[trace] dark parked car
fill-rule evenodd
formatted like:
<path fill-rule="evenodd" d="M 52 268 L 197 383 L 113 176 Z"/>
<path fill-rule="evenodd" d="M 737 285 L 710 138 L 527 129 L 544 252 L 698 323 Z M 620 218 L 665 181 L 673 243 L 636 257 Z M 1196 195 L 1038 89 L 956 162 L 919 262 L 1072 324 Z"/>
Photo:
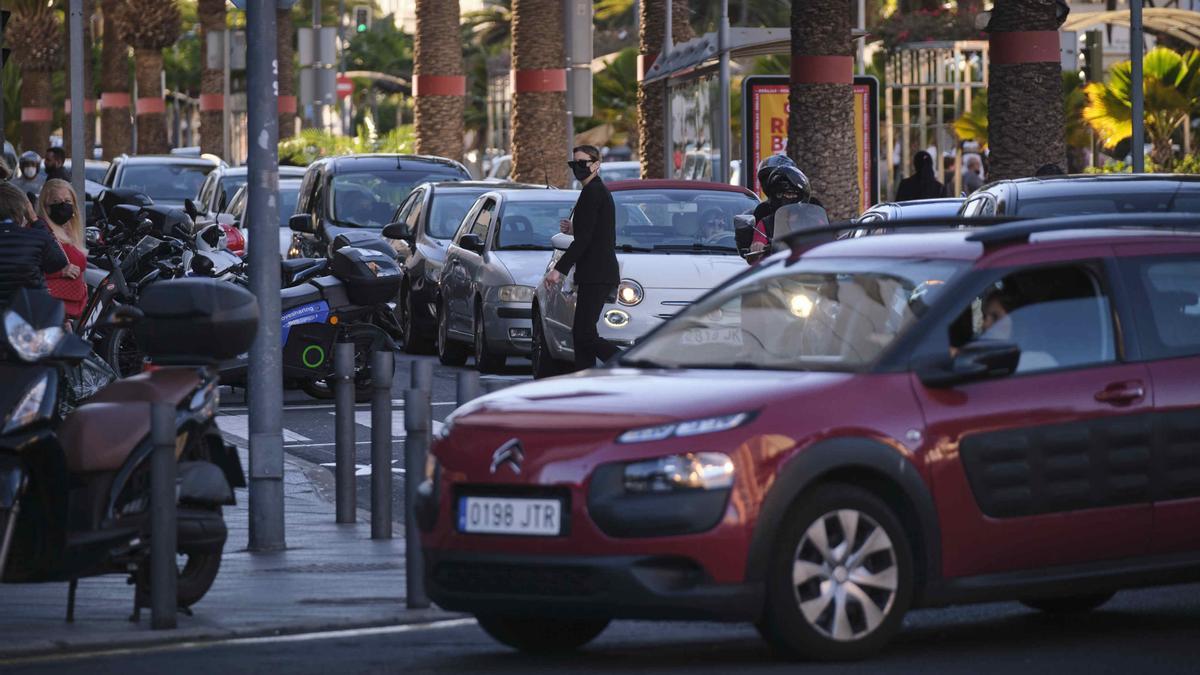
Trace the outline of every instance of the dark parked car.
<path fill-rule="evenodd" d="M 907 220 L 926 218 L 953 218 L 957 216 L 964 201 L 962 198 L 938 198 L 935 199 L 912 200 L 904 202 L 887 202 L 876 204 L 862 213 L 855 221 L 860 227 L 840 233 L 840 238 L 849 238 L 888 233 L 892 230 L 884 226 L 886 221 Z M 930 226 L 929 231 L 944 230 L 946 226 Z"/>
<path fill-rule="evenodd" d="M 113 159 L 104 177 L 103 184 L 107 187 L 134 188 L 148 195 L 155 204 L 183 208 L 185 200 L 195 197 L 208 174 L 223 164 L 214 158 L 202 157 L 197 158 L 166 155 L 146 155 L 130 156 L 122 155 Z"/>
<path fill-rule="evenodd" d="M 322 158 L 309 166 L 302 181 L 296 212 L 289 222 L 294 235 L 289 257 L 326 257 L 329 246 L 337 235 L 345 231 L 364 229 L 377 231 L 392 222 L 392 216 L 415 186 L 425 182 L 469 180 L 469 174 L 461 162 L 430 156 L 386 154 L 368 154 Z"/>
<path fill-rule="evenodd" d="M 824 659 L 862 658 L 888 643 L 911 608 L 1012 599 L 1051 613 L 1098 608 L 1122 588 L 1200 581 L 1200 242 L 1200 214 L 1071 216 L 917 234 L 899 233 L 829 242 L 800 254 L 780 252 L 696 301 L 605 368 L 513 386 L 474 400 L 452 413 L 434 444 L 417 504 L 430 597 L 444 610 L 473 613 L 493 638 L 522 650 L 563 649 L 585 644 L 618 618 L 747 620 L 784 654 Z M 714 329 L 726 339 L 696 339 Z"/>
<path fill-rule="evenodd" d="M 989 184 L 968 196 L 959 213 L 965 216 L 1014 216 L 1025 218 L 1078 215 L 1148 212 L 1200 212 L 1200 176 L 1161 174 L 1104 174 L 1093 175 L 1052 176 L 1001 181 Z"/>
<path fill-rule="evenodd" d="M 433 351 L 437 328 L 436 300 L 438 284 L 448 245 L 462 221 L 478 197 L 489 190 L 530 188 L 545 189 L 544 186 L 499 182 L 460 182 L 422 184 L 415 188 L 392 217 L 392 222 L 405 224 L 409 235 L 402 240 L 389 240 L 401 255 L 405 257 L 404 275 L 396 312 L 405 337 L 404 348 L 407 353 L 427 353 Z"/>

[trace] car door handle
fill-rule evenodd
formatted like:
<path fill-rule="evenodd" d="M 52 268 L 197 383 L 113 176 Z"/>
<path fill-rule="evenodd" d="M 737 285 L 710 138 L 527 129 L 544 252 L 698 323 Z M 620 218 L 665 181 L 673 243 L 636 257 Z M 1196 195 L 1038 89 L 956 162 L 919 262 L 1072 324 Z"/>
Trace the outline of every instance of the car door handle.
<path fill-rule="evenodd" d="M 1094 397 L 1096 401 L 1116 405 L 1126 404 L 1144 398 L 1145 392 L 1143 384 L 1139 381 L 1112 383 L 1101 391 L 1096 393 Z"/>

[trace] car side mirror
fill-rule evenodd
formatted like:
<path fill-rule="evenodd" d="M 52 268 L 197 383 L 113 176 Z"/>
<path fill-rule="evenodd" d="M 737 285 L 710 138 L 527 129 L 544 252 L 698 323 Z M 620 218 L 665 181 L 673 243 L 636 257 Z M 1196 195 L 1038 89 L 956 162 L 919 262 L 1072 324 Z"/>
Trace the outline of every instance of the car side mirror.
<path fill-rule="evenodd" d="M 184 211 L 191 219 L 195 220 L 200 214 L 193 200 L 187 197 L 184 201 Z"/>
<path fill-rule="evenodd" d="M 557 250 L 567 250 L 573 242 L 574 239 L 572 235 L 560 232 L 552 236 L 551 239 L 552 246 Z"/>
<path fill-rule="evenodd" d="M 414 238 L 412 231 L 406 223 L 402 222 L 394 222 L 382 228 L 382 236 L 388 239 L 408 241 L 411 244 Z"/>
<path fill-rule="evenodd" d="M 316 229 L 311 214 L 295 214 L 289 218 L 288 224 L 290 229 L 294 232 L 305 234 L 316 234 Z"/>
<path fill-rule="evenodd" d="M 464 234 L 460 239 L 458 244 L 461 248 L 482 255 L 484 251 L 484 242 L 480 236 L 471 232 L 470 234 Z"/>
<path fill-rule="evenodd" d="M 961 347 L 955 355 L 936 359 L 917 368 L 917 375 L 925 386 L 933 388 L 947 388 L 961 383 L 1004 376 L 1016 372 L 1020 358 L 1020 350 L 1017 344 L 1007 341 L 985 339 L 972 341 Z"/>

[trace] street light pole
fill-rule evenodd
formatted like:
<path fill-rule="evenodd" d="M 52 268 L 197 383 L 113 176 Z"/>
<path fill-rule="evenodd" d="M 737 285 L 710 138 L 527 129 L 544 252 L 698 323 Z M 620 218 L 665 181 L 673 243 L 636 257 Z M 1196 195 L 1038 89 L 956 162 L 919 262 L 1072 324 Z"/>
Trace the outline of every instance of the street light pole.
<path fill-rule="evenodd" d="M 1141 0 L 1130 0 L 1130 24 L 1131 30 L 1130 39 L 1132 72 L 1131 113 L 1132 131 L 1131 148 L 1133 173 L 1143 173 L 1145 169 L 1144 164 L 1144 110 L 1143 65 L 1144 52 L 1143 35 L 1142 6 Z"/>
<path fill-rule="evenodd" d="M 717 175 L 721 183 L 729 183 L 729 163 L 731 155 L 731 144 L 732 128 L 730 98 L 730 73 L 729 38 L 730 26 L 728 8 L 729 0 L 721 0 L 721 13 L 718 31 L 720 116 L 721 124 L 718 132 L 720 141 L 719 156 L 719 168 Z"/>
<path fill-rule="evenodd" d="M 90 45 L 84 45 L 83 34 L 83 0 L 71 0 L 69 5 L 70 81 L 72 158 L 72 171 L 71 182 L 78 199 L 82 199 L 84 192 L 85 148 L 85 125 L 86 115 L 84 97 L 84 50 L 88 49 L 90 54 Z"/>
<path fill-rule="evenodd" d="M 284 517 L 282 414 L 282 359 L 280 343 L 280 285 L 277 241 L 278 223 L 278 76 L 276 34 L 276 0 L 249 0 L 247 11 L 247 43 L 254 46 L 247 54 L 248 146 L 247 220 L 249 224 L 249 286 L 259 302 L 259 327 L 249 357 L 250 484 L 249 489 L 249 548 L 252 552 L 285 549 Z"/>

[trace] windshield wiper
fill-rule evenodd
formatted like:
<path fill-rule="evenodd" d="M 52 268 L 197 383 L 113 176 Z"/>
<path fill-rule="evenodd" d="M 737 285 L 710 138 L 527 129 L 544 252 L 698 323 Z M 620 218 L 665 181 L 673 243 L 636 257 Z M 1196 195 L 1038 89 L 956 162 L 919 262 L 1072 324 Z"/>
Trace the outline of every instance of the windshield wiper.
<path fill-rule="evenodd" d="M 632 244 L 617 244 L 616 249 L 621 252 L 651 252 L 653 249 L 649 247 L 630 245 Z"/>
<path fill-rule="evenodd" d="M 622 366 L 643 369 L 674 369 L 678 366 L 662 364 L 648 359 L 628 359 L 622 358 L 617 362 Z"/>
<path fill-rule="evenodd" d="M 709 245 L 698 243 L 690 244 L 659 244 L 654 246 L 652 250 L 673 251 L 704 252 L 723 252 L 732 254 L 737 252 L 736 247 Z"/>
<path fill-rule="evenodd" d="M 534 244 L 517 244 L 513 245 L 500 246 L 495 250 L 530 250 L 545 251 L 553 249 L 550 246 Z"/>

